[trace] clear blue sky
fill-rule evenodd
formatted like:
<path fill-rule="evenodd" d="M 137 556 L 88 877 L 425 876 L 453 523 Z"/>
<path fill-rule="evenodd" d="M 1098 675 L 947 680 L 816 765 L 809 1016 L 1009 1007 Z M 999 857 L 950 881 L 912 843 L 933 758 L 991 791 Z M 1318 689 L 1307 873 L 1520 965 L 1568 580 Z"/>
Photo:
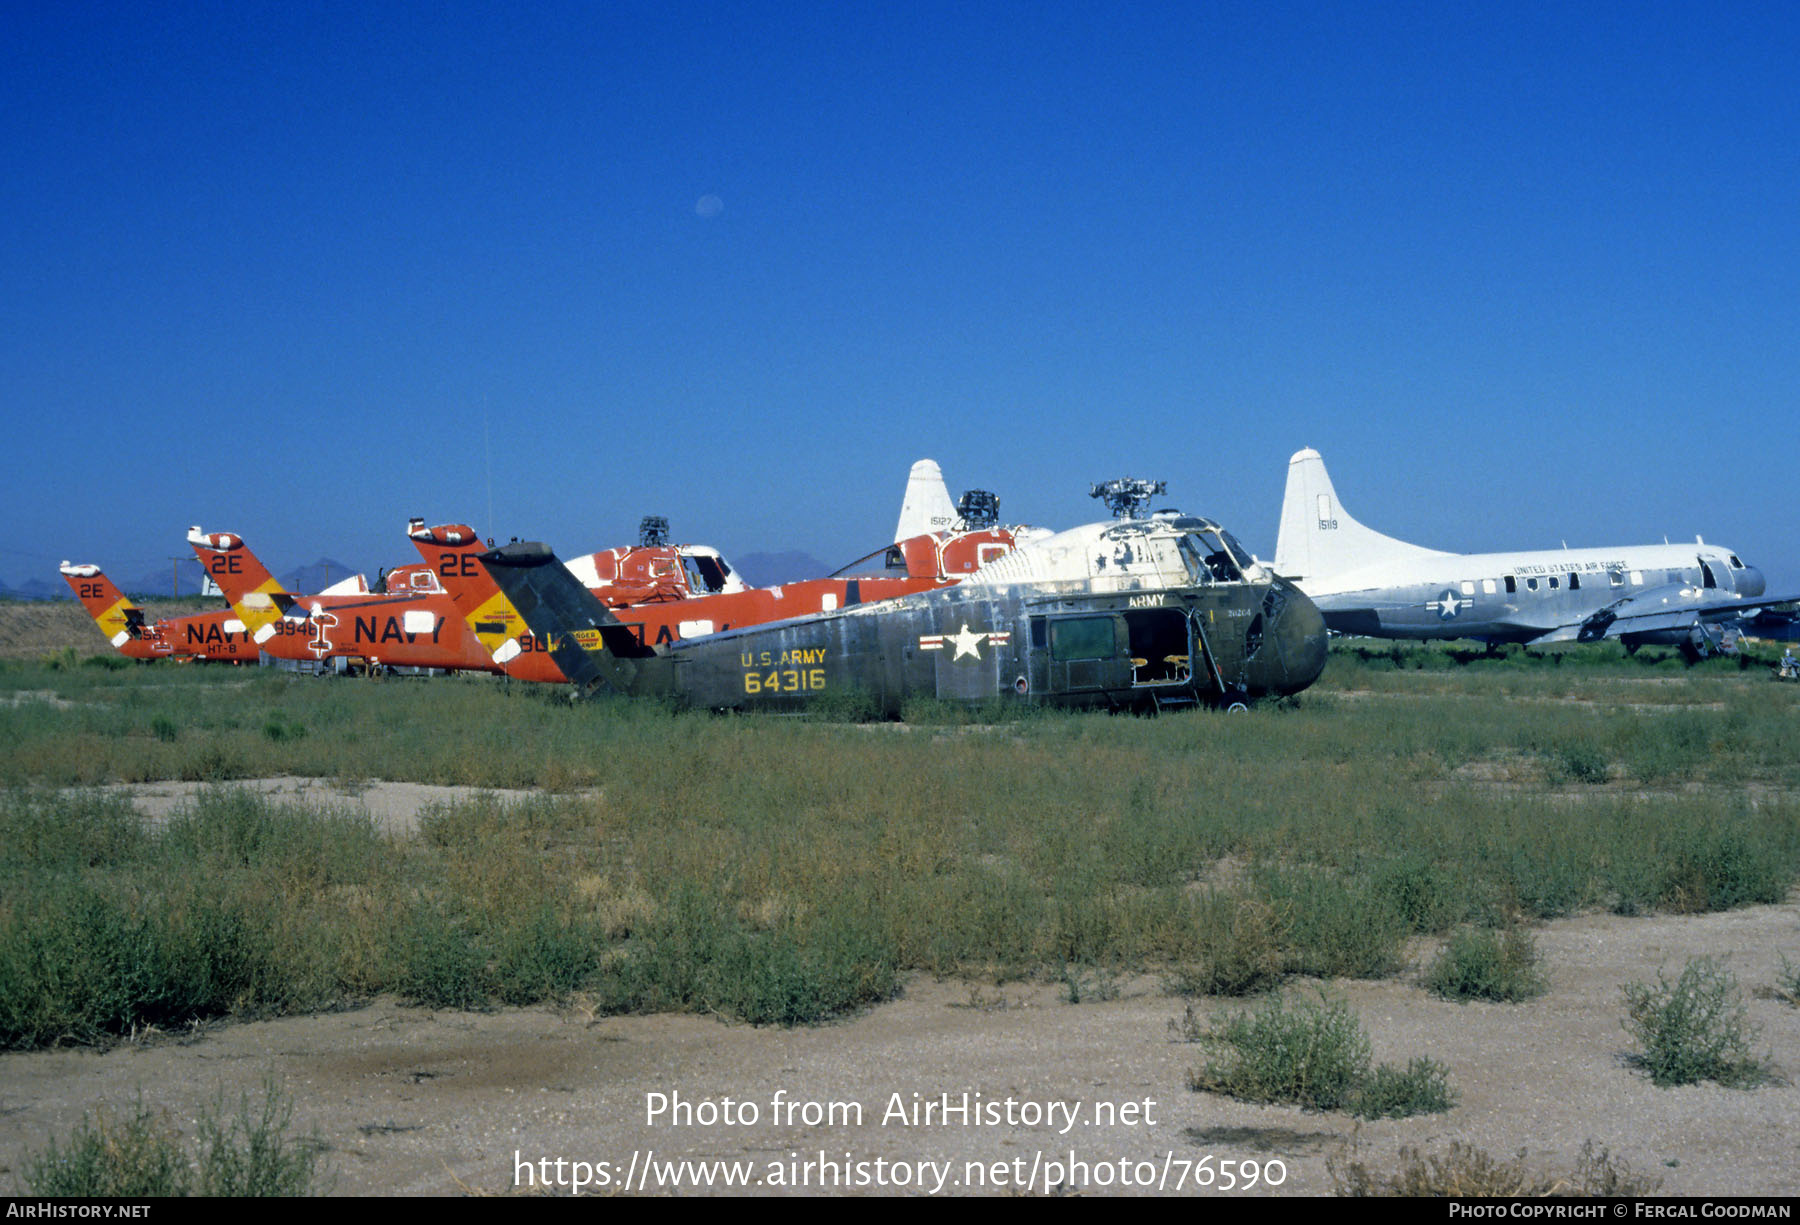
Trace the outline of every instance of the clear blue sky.
<path fill-rule="evenodd" d="M 635 4 L 14 4 L 0 26 L 0 407 L 8 437 L 0 579 L 50 578 L 64 556 L 128 574 L 183 552 L 187 525 L 240 532 L 277 571 L 327 554 L 367 567 L 413 559 L 401 528 L 410 513 L 548 541 L 566 555 L 629 540 L 646 512 L 730 554 L 794 548 L 840 563 L 885 541 L 911 460 L 936 457 L 953 487 L 997 490 L 1005 517 L 1062 527 L 1101 517 L 1088 483 L 1121 474 L 1166 478 L 1172 505 L 1219 518 L 1268 557 L 1290 452 L 1320 448 L 1351 513 L 1390 535 L 1453 550 L 1628 544 L 1705 534 L 1795 584 L 1800 351 L 1800 7 L 1787 4 Z"/>

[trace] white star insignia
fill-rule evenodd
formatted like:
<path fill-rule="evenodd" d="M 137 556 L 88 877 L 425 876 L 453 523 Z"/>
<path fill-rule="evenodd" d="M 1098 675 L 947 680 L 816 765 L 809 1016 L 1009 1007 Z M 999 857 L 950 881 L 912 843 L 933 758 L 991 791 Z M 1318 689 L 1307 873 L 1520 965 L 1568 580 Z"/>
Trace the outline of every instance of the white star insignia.
<path fill-rule="evenodd" d="M 1466 601 L 1459 598 L 1454 591 L 1446 590 L 1440 599 L 1428 603 L 1427 607 L 1437 610 L 1441 618 L 1448 620 L 1454 618 L 1464 607 L 1471 606 L 1474 601 Z"/>
<path fill-rule="evenodd" d="M 946 641 L 956 644 L 953 661 L 968 655 L 980 660 L 979 646 L 988 635 L 983 632 L 971 632 L 965 620 L 958 634 L 946 636 Z"/>

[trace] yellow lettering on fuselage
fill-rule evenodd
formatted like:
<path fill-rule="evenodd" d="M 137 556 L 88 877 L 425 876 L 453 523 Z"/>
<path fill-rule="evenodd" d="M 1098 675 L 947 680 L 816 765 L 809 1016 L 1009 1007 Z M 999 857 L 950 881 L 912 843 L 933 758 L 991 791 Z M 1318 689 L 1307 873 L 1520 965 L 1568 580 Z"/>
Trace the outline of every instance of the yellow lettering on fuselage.
<path fill-rule="evenodd" d="M 783 666 L 810 665 L 824 662 L 826 648 L 817 647 L 815 648 L 802 648 L 783 651 L 776 662 Z"/>

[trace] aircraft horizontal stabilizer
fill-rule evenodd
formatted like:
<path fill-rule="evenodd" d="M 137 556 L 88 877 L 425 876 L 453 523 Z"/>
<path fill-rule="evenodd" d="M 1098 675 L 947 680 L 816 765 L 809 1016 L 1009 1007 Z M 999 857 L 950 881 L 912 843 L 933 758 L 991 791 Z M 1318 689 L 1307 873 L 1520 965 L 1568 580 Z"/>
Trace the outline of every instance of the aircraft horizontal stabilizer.
<path fill-rule="evenodd" d="M 480 554 L 480 561 L 535 635 L 549 645 L 551 656 L 565 675 L 585 692 L 605 690 L 627 693 L 638 668 L 634 660 L 653 654 L 563 565 L 548 546 L 537 542 L 516 542 Z"/>

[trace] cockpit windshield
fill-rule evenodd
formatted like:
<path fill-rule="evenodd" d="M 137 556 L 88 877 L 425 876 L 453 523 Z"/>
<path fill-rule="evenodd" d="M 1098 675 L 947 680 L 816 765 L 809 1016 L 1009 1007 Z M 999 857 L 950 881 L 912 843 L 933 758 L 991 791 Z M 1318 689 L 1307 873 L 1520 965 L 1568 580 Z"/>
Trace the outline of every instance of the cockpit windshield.
<path fill-rule="evenodd" d="M 1249 570 L 1255 563 L 1253 556 L 1238 542 L 1232 534 L 1220 528 L 1218 534 L 1240 570 Z"/>
<path fill-rule="evenodd" d="M 1219 529 L 1209 528 L 1202 530 L 1190 530 L 1180 538 L 1180 552 L 1192 580 L 1197 583 L 1242 581 L 1242 568 L 1251 563 L 1228 534 Z"/>

